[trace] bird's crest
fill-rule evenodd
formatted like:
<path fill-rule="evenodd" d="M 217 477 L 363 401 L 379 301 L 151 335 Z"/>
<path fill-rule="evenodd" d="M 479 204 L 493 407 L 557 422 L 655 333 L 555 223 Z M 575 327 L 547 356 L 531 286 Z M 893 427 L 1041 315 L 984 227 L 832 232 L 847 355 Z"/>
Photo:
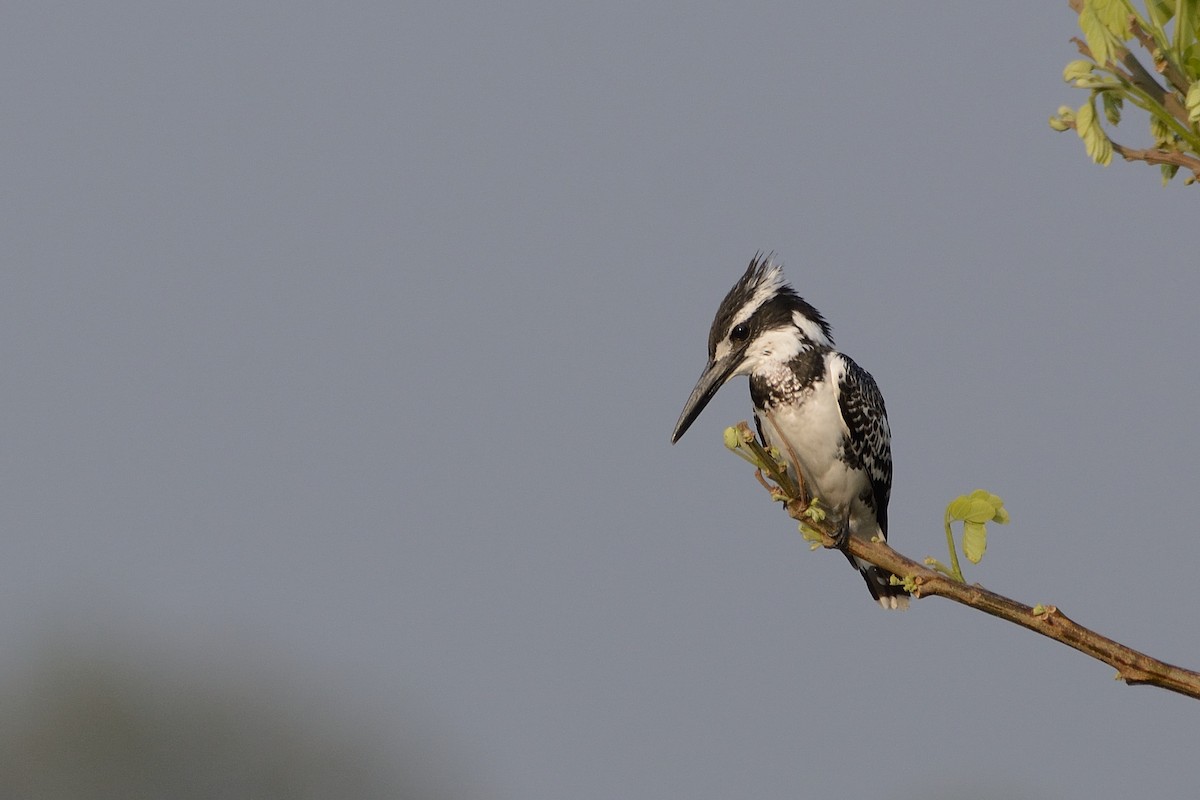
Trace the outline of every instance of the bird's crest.
<path fill-rule="evenodd" d="M 748 320 L 766 304 L 779 297 L 786 297 L 788 301 L 788 312 L 797 311 L 809 322 L 804 327 L 811 338 L 832 344 L 832 336 L 830 328 L 818 311 L 804 300 L 786 283 L 781 263 L 775 260 L 773 253 L 764 254 L 759 252 L 751 259 L 745 272 L 724 298 L 719 307 L 709 334 L 709 353 L 713 353 L 718 345 L 734 327 Z"/>

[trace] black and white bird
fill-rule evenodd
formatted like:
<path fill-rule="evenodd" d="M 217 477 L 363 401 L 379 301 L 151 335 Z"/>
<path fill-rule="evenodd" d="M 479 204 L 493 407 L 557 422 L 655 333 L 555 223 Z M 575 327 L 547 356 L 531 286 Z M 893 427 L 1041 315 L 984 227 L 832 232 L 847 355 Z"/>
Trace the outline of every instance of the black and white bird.
<path fill-rule="evenodd" d="M 758 434 L 767 446 L 775 446 L 792 470 L 801 476 L 811 497 L 816 497 L 843 520 L 843 533 L 864 538 L 887 537 L 887 513 L 892 477 L 890 431 L 883 398 L 872 376 L 849 357 L 835 349 L 829 325 L 818 311 L 785 283 L 781 266 L 769 256 L 758 254 L 720 304 L 710 330 L 707 365 L 685 405 L 670 439 L 677 442 L 723 385 L 736 376 L 748 375 Z M 884 609 L 906 608 L 909 598 L 903 587 L 889 584 L 890 573 L 845 554 L 862 574 L 872 595 Z"/>

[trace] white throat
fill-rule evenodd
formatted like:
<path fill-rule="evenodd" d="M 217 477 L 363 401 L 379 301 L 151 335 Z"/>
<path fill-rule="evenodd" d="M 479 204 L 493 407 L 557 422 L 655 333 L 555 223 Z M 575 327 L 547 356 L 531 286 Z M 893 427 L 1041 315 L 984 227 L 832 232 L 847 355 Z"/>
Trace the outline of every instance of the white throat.
<path fill-rule="evenodd" d="M 766 331 L 758 336 L 752 343 L 737 373 L 747 375 L 754 374 L 775 373 L 801 353 L 814 346 L 801 330 L 789 326 Z"/>

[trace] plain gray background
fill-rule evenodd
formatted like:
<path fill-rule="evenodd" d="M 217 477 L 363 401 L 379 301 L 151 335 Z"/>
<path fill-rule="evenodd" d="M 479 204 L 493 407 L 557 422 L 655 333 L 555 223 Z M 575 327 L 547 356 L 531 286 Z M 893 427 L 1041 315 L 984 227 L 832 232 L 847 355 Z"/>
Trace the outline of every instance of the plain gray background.
<path fill-rule="evenodd" d="M 383 752 L 420 739 L 443 795 L 464 798 L 864 797 L 1002 798 L 1195 797 L 1198 707 L 1192 699 L 1113 682 L 1113 670 L 1039 637 L 936 598 L 901 614 L 881 613 L 839 554 L 812 553 L 742 463 L 722 449 L 721 429 L 751 414 L 744 380 L 728 385 L 677 447 L 667 437 L 702 365 L 714 307 L 757 250 L 775 250 L 794 286 L 830 319 L 839 345 L 875 375 L 888 402 L 894 438 L 893 544 L 910 556 L 945 555 L 940 518 L 949 499 L 980 486 L 1002 495 L 1012 516 L 968 578 L 1030 603 L 1055 603 L 1080 622 L 1171 662 L 1197 667 L 1196 538 L 1197 191 L 1142 165 L 1092 166 L 1076 136 L 1047 128 L 1055 107 L 1085 100 L 1059 78 L 1079 29 L 1065 2 L 884 4 L 10 3 L 0 27 L 4 122 L 0 129 L 0 489 L 5 551 L 0 563 L 0 674 L 19 674 L 52 648 L 115 647 L 135 662 L 184 665 L 202 675 L 249 670 L 379 728 Z M 1145 118 L 1131 109 L 1117 140 L 1144 147 Z"/>

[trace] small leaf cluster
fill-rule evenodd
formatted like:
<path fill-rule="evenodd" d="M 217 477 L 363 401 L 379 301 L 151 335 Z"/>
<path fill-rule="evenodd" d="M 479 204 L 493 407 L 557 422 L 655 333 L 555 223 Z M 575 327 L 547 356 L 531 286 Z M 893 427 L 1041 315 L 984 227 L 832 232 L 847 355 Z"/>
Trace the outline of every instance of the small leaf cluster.
<path fill-rule="evenodd" d="M 1053 130 L 1075 129 L 1092 161 L 1105 166 L 1111 162 L 1115 146 L 1101 119 L 1112 127 L 1119 126 L 1126 103 L 1148 112 L 1152 147 L 1135 151 L 1117 144 L 1116 148 L 1125 158 L 1159 165 L 1165 186 L 1183 165 L 1193 173 L 1185 177 L 1185 183 L 1194 183 L 1200 175 L 1200 0 L 1146 0 L 1141 10 L 1130 0 L 1070 0 L 1076 11 L 1085 41 L 1074 40 L 1084 58 L 1069 62 L 1063 72 L 1064 81 L 1088 92 L 1088 100 L 1077 109 L 1062 105 L 1049 121 Z M 1150 58 L 1151 69 L 1147 69 L 1128 48 L 1135 39 Z"/>
<path fill-rule="evenodd" d="M 963 526 L 962 549 L 965 556 L 971 563 L 978 564 L 986 551 L 987 541 L 987 523 L 1006 524 L 1011 520 L 1001 498 L 982 489 L 978 489 L 967 495 L 961 495 L 948 505 L 945 513 L 944 524 L 951 563 L 949 568 L 932 558 L 926 558 L 924 563 L 960 582 L 965 582 L 959 564 L 952 528 L 953 522 L 961 522 Z"/>
<path fill-rule="evenodd" d="M 743 421 L 736 426 L 727 427 L 722 436 L 726 447 L 741 458 L 756 467 L 756 475 L 761 484 L 768 489 L 772 500 L 784 502 L 791 516 L 799 521 L 799 531 L 812 550 L 825 546 L 827 536 L 815 527 L 827 523 L 827 511 L 818 497 L 808 497 L 802 486 L 790 471 L 787 463 L 775 447 L 767 448 L 759 441 L 747 422 Z"/>
<path fill-rule="evenodd" d="M 723 440 L 726 447 L 747 462 L 755 466 L 759 474 L 764 474 L 777 485 L 769 488 L 773 500 L 787 502 L 799 498 L 800 492 L 789 472 L 787 463 L 782 458 L 777 449 L 773 447 L 768 450 L 760 442 L 744 420 L 736 426 L 727 427 L 723 434 Z"/>

